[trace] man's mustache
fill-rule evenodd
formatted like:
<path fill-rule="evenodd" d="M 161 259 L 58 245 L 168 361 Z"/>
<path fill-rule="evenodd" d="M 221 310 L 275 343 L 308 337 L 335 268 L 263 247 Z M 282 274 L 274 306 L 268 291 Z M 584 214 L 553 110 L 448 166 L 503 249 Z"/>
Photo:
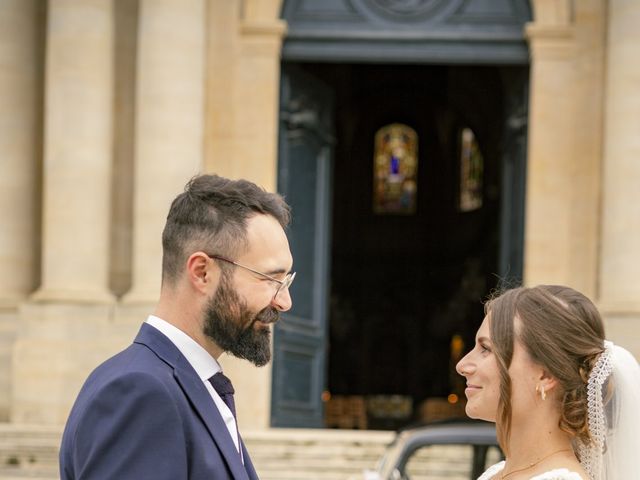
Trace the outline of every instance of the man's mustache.
<path fill-rule="evenodd" d="M 255 320 L 267 325 L 270 324 L 275 323 L 279 321 L 280 315 L 279 311 L 272 307 L 267 307 L 261 311 L 256 315 Z"/>

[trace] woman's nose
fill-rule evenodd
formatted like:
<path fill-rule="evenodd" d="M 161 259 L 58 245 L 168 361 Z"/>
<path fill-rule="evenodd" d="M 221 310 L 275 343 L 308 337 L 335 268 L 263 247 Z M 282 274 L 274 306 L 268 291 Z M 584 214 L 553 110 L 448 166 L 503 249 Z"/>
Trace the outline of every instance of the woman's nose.
<path fill-rule="evenodd" d="M 461 375 L 466 377 L 470 372 L 471 367 L 471 363 L 468 358 L 470 354 L 468 354 L 460 360 L 456 365 L 456 369 L 457 373 Z"/>

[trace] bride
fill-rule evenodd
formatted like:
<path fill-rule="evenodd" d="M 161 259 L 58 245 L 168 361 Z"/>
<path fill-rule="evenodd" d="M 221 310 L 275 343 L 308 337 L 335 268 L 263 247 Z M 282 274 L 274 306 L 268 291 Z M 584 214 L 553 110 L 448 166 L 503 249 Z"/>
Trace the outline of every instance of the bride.
<path fill-rule="evenodd" d="M 475 347 L 457 365 L 457 371 L 466 378 L 466 413 L 471 417 L 495 422 L 499 442 L 507 459 L 491 467 L 478 480 L 622 480 L 638 478 L 636 457 L 640 456 L 640 369 L 637 362 L 629 352 L 606 341 L 601 317 L 592 302 L 582 294 L 566 286 L 541 286 L 509 290 L 487 303 L 485 319 L 477 333 Z"/>

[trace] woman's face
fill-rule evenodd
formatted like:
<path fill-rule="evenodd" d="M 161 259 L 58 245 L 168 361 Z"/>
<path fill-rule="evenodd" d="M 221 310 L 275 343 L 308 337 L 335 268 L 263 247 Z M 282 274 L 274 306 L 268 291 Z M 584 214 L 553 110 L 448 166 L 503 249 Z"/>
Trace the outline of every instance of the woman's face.
<path fill-rule="evenodd" d="M 465 411 L 470 418 L 480 419 L 495 422 L 499 398 L 500 382 L 498 366 L 493 351 L 493 347 L 490 337 L 488 315 L 483 321 L 476 335 L 474 348 L 464 357 L 460 361 L 456 367 L 457 372 L 466 378 L 467 382 L 465 393 L 467 400 Z"/>
<path fill-rule="evenodd" d="M 466 411 L 467 415 L 472 418 L 495 422 L 500 395 L 500 377 L 498 365 L 490 335 L 489 319 L 487 315 L 477 333 L 475 346 L 456 366 L 457 371 L 467 379 L 467 386 L 465 393 L 467 398 Z M 515 340 L 512 360 L 508 371 L 511 379 L 511 396 L 512 418 L 515 420 L 530 411 L 540 399 L 536 393 L 536 385 L 539 381 L 543 372 L 542 368 L 533 362 L 526 350 L 518 340 Z"/>

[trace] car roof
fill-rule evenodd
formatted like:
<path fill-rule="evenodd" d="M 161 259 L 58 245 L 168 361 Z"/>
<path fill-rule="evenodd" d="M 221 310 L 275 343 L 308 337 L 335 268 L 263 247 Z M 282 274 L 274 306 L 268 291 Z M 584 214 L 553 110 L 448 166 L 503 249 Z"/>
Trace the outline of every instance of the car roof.
<path fill-rule="evenodd" d="M 484 445 L 497 445 L 495 425 L 487 422 L 477 422 L 461 421 L 459 422 L 450 422 L 438 424 L 434 424 L 411 428 L 399 432 L 394 443 L 419 444 L 461 444 Z"/>
<path fill-rule="evenodd" d="M 463 445 L 498 446 L 496 435 L 495 424 L 482 421 L 462 420 L 449 420 L 447 421 L 408 428 L 401 431 L 397 434 L 394 440 L 388 447 L 377 468 L 382 479 L 390 478 L 391 472 L 415 450 L 419 448 L 431 445 Z"/>

